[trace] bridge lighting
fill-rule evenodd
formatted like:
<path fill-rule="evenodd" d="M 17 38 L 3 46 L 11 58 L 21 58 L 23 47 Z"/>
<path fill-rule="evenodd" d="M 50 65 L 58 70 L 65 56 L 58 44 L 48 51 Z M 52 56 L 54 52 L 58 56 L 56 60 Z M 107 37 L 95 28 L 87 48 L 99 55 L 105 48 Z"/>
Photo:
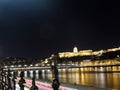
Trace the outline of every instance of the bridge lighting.
<path fill-rule="evenodd" d="M 14 67 L 12 64 L 11 67 Z"/>
<path fill-rule="evenodd" d="M 53 61 L 52 64 L 53 67 L 55 65 Z"/>
<path fill-rule="evenodd" d="M 46 70 L 42 70 L 43 74 L 45 71 Z"/>
<path fill-rule="evenodd" d="M 26 67 L 28 65 L 23 65 Z"/>
<path fill-rule="evenodd" d="M 117 57 L 120 57 L 118 54 Z"/>
<path fill-rule="evenodd" d="M 9 66 L 4 66 L 6 68 Z"/>
<path fill-rule="evenodd" d="M 50 70 L 46 70 L 49 72 L 50 72 Z"/>
<path fill-rule="evenodd" d="M 72 65 L 74 65 L 73 63 Z"/>
<path fill-rule="evenodd" d="M 21 67 L 21 65 L 18 65 L 18 67 Z"/>
<path fill-rule="evenodd" d="M 32 64 L 29 66 L 34 66 Z"/>
<path fill-rule="evenodd" d="M 36 74 L 37 73 L 40 71 L 36 70 Z"/>
<path fill-rule="evenodd" d="M 64 65 L 66 64 L 61 64 Z"/>
<path fill-rule="evenodd" d="M 64 72 L 66 69 L 63 69 Z"/>
<path fill-rule="evenodd" d="M 35 64 L 35 66 L 38 66 L 38 64 Z"/>

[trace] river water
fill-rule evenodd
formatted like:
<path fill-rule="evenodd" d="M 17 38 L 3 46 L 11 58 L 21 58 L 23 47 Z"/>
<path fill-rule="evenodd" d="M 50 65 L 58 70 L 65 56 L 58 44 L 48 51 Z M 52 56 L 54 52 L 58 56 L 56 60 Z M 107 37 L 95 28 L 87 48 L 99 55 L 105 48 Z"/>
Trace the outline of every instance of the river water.
<path fill-rule="evenodd" d="M 83 73 L 81 72 L 77 69 L 70 69 L 68 70 L 64 69 L 60 69 L 59 72 L 59 78 L 60 82 L 67 83 L 78 84 L 90 86 L 105 88 L 111 88 L 120 90 L 120 73 Z M 40 74 L 38 70 L 36 72 L 35 70 L 36 74 L 36 79 L 48 80 L 52 81 L 52 76 L 53 76 L 51 71 L 49 70 L 42 70 Z M 30 73 L 30 77 L 33 77 L 33 73 L 31 70 Z M 27 70 L 25 73 L 25 77 L 27 77 Z"/>

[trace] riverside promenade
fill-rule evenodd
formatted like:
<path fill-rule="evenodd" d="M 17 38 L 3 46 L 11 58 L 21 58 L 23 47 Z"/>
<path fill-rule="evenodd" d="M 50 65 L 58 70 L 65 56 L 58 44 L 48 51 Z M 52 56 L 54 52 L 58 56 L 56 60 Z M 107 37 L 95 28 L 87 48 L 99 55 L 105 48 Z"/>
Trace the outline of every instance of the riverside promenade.
<path fill-rule="evenodd" d="M 82 85 L 78 85 L 74 84 L 76 85 L 72 84 L 68 84 L 62 83 L 61 84 L 59 88 L 59 90 L 116 90 L 118 89 L 106 88 L 101 88 L 89 86 Z M 36 85 L 39 89 L 40 90 L 53 90 L 53 89 L 50 82 L 40 81 L 36 80 L 35 85 L 36 83 Z M 26 83 L 25 87 L 26 85 L 25 90 L 30 90 L 30 88 L 32 85 L 32 80 L 28 79 L 25 79 Z M 18 88 L 17 90 L 19 90 Z M 19 81 L 19 78 L 18 79 Z"/>
<path fill-rule="evenodd" d="M 62 83 L 61 84 L 59 88 L 59 90 L 117 90 L 119 89 L 105 88 L 101 88 L 89 86 L 82 85 L 78 85 L 74 84 L 76 85 L 72 84 L 68 84 Z M 53 89 L 50 82 L 40 81 L 36 80 L 35 83 L 38 88 L 38 90 L 53 90 Z M 24 90 L 30 90 L 30 88 L 32 85 L 32 80 L 28 79 L 25 79 L 26 84 L 25 82 L 24 87 L 25 85 Z M 18 84 L 18 82 L 20 78 L 17 78 L 16 81 L 17 82 L 16 85 L 16 90 L 20 90 L 20 88 Z M 3 90 L 1 88 L 0 86 L 0 90 Z M 0 84 L 1 86 L 1 81 Z"/>

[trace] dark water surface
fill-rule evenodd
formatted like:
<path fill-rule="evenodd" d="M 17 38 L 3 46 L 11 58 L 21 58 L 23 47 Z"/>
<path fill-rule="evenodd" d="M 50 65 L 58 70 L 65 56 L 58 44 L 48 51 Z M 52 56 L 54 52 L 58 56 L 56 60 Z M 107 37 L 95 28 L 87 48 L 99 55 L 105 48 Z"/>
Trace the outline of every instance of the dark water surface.
<path fill-rule="evenodd" d="M 67 69 L 62 69 L 60 70 L 59 71 L 59 78 L 60 82 L 69 83 L 74 83 L 78 84 L 91 86 L 105 88 L 111 88 L 120 90 L 120 73 L 82 73 L 77 69 L 71 69 L 65 70 Z M 45 70 L 47 71 L 42 70 L 40 74 L 38 70 L 34 72 L 36 72 L 36 79 L 48 80 L 52 80 L 52 72 L 49 70 Z M 30 77 L 34 76 L 32 75 L 33 73 L 31 70 L 30 73 Z M 27 72 L 25 72 L 25 77 L 27 77 Z"/>

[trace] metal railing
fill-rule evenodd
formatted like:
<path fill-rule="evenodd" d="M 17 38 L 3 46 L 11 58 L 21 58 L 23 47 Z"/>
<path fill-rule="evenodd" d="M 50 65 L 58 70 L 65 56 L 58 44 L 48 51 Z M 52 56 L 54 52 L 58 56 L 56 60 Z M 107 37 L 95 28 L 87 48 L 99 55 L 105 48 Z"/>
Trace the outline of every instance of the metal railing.
<path fill-rule="evenodd" d="M 9 70 L 5 70 L 1 69 L 0 78 L 0 84 L 1 84 L 0 88 L 3 90 L 18 90 L 16 88 L 16 84 L 18 84 L 20 89 L 20 90 L 24 90 L 24 86 L 25 87 L 29 88 L 29 90 L 38 90 L 38 88 L 35 84 L 35 77 L 32 78 L 32 86 L 28 86 L 26 83 L 24 77 L 23 79 L 24 75 L 24 73 L 22 70 L 20 74 L 20 78 L 19 81 L 16 77 L 16 75 L 14 71 L 13 76 L 10 74 L 10 70 L 8 69 Z"/>
<path fill-rule="evenodd" d="M 25 86 L 26 87 L 30 90 L 38 90 L 38 88 L 35 84 L 35 73 L 33 73 L 32 84 L 31 86 L 26 84 L 26 82 L 24 78 L 24 71 L 21 71 L 20 75 L 20 79 L 18 80 L 16 76 L 16 74 L 17 73 L 13 72 L 13 76 L 12 74 L 11 76 L 10 69 L 6 69 L 2 68 L 1 71 L 0 75 L 0 79 L 1 89 L 4 90 L 19 90 L 17 89 L 16 88 L 16 84 L 18 84 L 20 89 L 20 90 L 24 90 Z M 52 86 L 53 90 L 58 90 L 58 89 L 60 85 L 58 77 L 58 70 L 56 66 L 52 66 L 52 71 L 54 75 L 54 79 L 55 78 L 52 83 Z"/>

